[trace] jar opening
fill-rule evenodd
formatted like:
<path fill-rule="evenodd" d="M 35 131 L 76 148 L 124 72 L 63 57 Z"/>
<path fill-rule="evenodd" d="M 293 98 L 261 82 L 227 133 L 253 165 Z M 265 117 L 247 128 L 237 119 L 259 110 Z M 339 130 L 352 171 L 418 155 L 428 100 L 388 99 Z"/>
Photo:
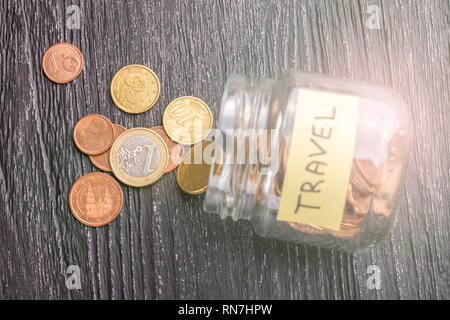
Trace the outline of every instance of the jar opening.
<path fill-rule="evenodd" d="M 273 89 L 275 82 L 269 79 L 260 79 L 234 74 L 229 76 L 224 92 L 219 119 L 218 129 L 213 134 L 216 150 L 221 150 L 215 154 L 221 154 L 223 158 L 215 157 L 203 206 L 205 211 L 217 213 L 223 218 L 230 216 L 234 219 L 248 219 L 256 202 L 255 197 L 269 187 L 270 177 L 278 168 L 278 159 L 279 127 L 281 123 L 281 115 L 272 115 L 274 102 L 279 105 L 279 101 L 274 101 Z M 277 149 L 276 153 L 271 151 Z"/>

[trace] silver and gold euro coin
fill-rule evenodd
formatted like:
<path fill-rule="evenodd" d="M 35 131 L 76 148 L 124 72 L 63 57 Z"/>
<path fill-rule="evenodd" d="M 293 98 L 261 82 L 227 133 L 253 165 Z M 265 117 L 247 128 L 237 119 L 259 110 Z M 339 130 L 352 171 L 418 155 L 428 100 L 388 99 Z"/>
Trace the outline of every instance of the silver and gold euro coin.
<path fill-rule="evenodd" d="M 111 148 L 110 155 L 110 162 L 113 173 L 117 179 L 126 184 L 135 187 L 141 187 L 149 185 L 158 180 L 164 173 L 168 164 L 169 158 L 169 154 L 168 149 L 164 141 L 158 134 L 147 128 L 133 128 L 122 133 L 114 142 Z"/>

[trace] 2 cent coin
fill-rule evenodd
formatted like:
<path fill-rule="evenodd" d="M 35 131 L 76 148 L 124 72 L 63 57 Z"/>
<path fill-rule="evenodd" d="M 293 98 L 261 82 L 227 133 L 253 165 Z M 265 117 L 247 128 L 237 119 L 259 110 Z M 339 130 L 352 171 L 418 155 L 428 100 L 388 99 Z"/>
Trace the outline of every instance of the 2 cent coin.
<path fill-rule="evenodd" d="M 89 155 L 98 155 L 107 151 L 111 146 L 114 140 L 114 129 L 113 125 L 108 118 L 98 114 L 90 114 L 79 120 L 74 129 L 73 136 L 76 146 L 83 152 Z"/>
<path fill-rule="evenodd" d="M 104 171 L 111 172 L 112 170 L 110 163 L 110 149 L 107 150 L 107 151 L 103 153 L 98 155 L 90 156 L 89 157 L 93 165 L 99 169 Z M 118 124 L 113 124 L 114 132 L 114 140 L 121 134 L 127 130 L 126 128 Z"/>

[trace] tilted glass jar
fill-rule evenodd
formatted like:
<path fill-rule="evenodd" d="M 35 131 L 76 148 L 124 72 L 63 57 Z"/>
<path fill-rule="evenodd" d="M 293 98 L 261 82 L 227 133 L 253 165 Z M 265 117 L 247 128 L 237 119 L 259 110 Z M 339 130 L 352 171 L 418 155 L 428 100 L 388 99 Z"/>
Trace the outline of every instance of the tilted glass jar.
<path fill-rule="evenodd" d="M 261 236 L 352 252 L 372 246 L 388 233 L 394 221 L 393 207 L 401 183 L 407 150 L 409 113 L 402 99 L 391 90 L 322 75 L 291 71 L 280 80 L 260 79 L 233 74 L 229 76 L 224 91 L 218 125 L 218 134 L 222 135 L 222 139 L 216 139 L 216 148 L 223 149 L 216 153 L 204 202 L 204 210 L 218 214 L 223 218 L 230 216 L 234 220 L 243 219 L 251 221 L 257 234 Z M 326 207 L 331 211 L 339 210 L 336 219 L 340 222 L 336 228 L 329 228 L 318 223 L 301 223 L 295 220 L 302 215 L 302 209 L 312 211 L 321 207 L 303 204 L 304 199 L 319 197 L 319 191 L 326 193 L 326 188 L 335 189 L 322 209 Z M 328 104 L 336 102 L 331 110 L 348 114 L 347 118 L 331 127 L 313 125 L 305 131 L 301 127 L 305 124 L 300 117 L 306 117 L 303 112 L 319 110 L 321 106 L 310 105 L 316 96 L 320 100 L 324 97 Z M 260 156 L 262 148 L 265 157 L 258 156 L 256 161 L 248 161 L 250 152 L 249 130 L 257 131 L 256 146 Z M 320 180 L 315 183 L 305 182 L 294 188 L 292 182 L 302 181 L 302 175 L 297 177 L 299 170 L 310 176 L 315 173 Z M 311 156 L 329 156 L 328 160 L 310 162 L 305 166 L 303 162 L 303 150 Z M 282 202 L 297 204 L 287 215 L 294 218 L 280 218 Z M 329 152 L 316 141 L 324 141 L 335 133 Z M 270 140 L 263 149 L 260 133 L 265 130 Z M 325 124 L 324 119 L 338 119 L 333 112 L 326 117 L 312 117 Z M 266 159 L 278 155 L 278 160 L 268 166 Z M 349 155 L 347 168 L 336 169 Z M 240 151 L 244 153 L 244 162 L 235 161 Z M 312 133 L 311 137 L 301 137 L 299 132 Z M 325 179 L 344 183 L 324 183 Z M 329 219 L 326 209 L 321 219 Z M 333 166 L 335 172 L 325 172 Z M 296 151 L 291 151 L 292 144 L 296 146 Z M 297 193 L 299 198 L 293 199 L 292 195 Z M 245 141 L 239 147 L 238 140 Z M 231 147 L 229 141 L 237 143 Z M 317 152 L 310 152 L 314 147 Z"/>

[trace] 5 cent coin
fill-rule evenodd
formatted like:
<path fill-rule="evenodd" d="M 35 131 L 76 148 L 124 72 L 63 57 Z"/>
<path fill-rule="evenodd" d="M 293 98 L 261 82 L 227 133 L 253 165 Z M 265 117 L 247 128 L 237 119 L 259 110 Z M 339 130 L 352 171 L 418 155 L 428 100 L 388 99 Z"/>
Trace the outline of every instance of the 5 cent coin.
<path fill-rule="evenodd" d="M 118 108 L 125 112 L 135 114 L 144 112 L 151 108 L 155 104 L 159 97 L 160 91 L 160 86 L 159 79 L 153 71 L 147 67 L 142 65 L 128 65 L 118 71 L 112 79 L 110 89 L 112 99 Z"/>
<path fill-rule="evenodd" d="M 161 136 L 165 142 L 168 148 L 169 154 L 169 160 L 168 165 L 165 171 L 165 173 L 167 173 L 173 170 L 179 165 L 183 158 L 184 151 L 184 147 L 181 145 L 176 143 L 169 138 L 165 131 L 163 126 L 156 126 L 149 129 L 155 132 Z"/>
<path fill-rule="evenodd" d="M 68 43 L 56 43 L 46 50 L 43 56 L 42 63 L 42 67 L 45 74 L 51 81 L 58 83 L 67 83 L 78 77 L 83 68 L 84 62 L 83 57 L 79 49 L 73 45 Z"/>
<path fill-rule="evenodd" d="M 93 165 L 99 169 L 104 171 L 111 172 L 112 170 L 110 163 L 110 149 L 107 150 L 107 151 L 101 154 L 93 156 L 89 156 L 90 159 Z M 113 124 L 114 134 L 114 140 L 121 134 L 127 130 L 126 128 L 118 124 Z"/>
<path fill-rule="evenodd" d="M 213 122 L 213 119 L 211 111 L 205 102 L 197 98 L 189 96 L 183 96 L 172 101 L 165 110 L 163 117 L 163 122 L 164 128 L 170 138 L 176 142 L 185 145 L 193 145 L 205 139 L 211 130 Z"/>
<path fill-rule="evenodd" d="M 95 172 L 84 175 L 73 184 L 69 194 L 69 203 L 70 209 L 75 218 L 85 225 L 97 227 L 105 225 L 114 220 L 121 211 L 123 203 L 123 193 L 121 188 L 115 179 L 104 173 Z"/>
<path fill-rule="evenodd" d="M 114 142 L 111 148 L 110 155 L 110 162 L 112 171 L 118 180 L 128 185 L 136 187 L 141 187 L 149 185 L 158 180 L 164 173 L 167 167 L 169 159 L 169 154 L 168 149 L 164 141 L 158 134 L 151 130 L 146 128 L 133 128 L 122 133 Z"/>
<path fill-rule="evenodd" d="M 73 134 L 74 141 L 77 147 L 83 152 L 89 155 L 98 155 L 107 151 L 111 146 L 114 140 L 114 129 L 113 125 L 108 118 L 98 114 L 90 114 L 79 120 L 74 129 Z"/>

